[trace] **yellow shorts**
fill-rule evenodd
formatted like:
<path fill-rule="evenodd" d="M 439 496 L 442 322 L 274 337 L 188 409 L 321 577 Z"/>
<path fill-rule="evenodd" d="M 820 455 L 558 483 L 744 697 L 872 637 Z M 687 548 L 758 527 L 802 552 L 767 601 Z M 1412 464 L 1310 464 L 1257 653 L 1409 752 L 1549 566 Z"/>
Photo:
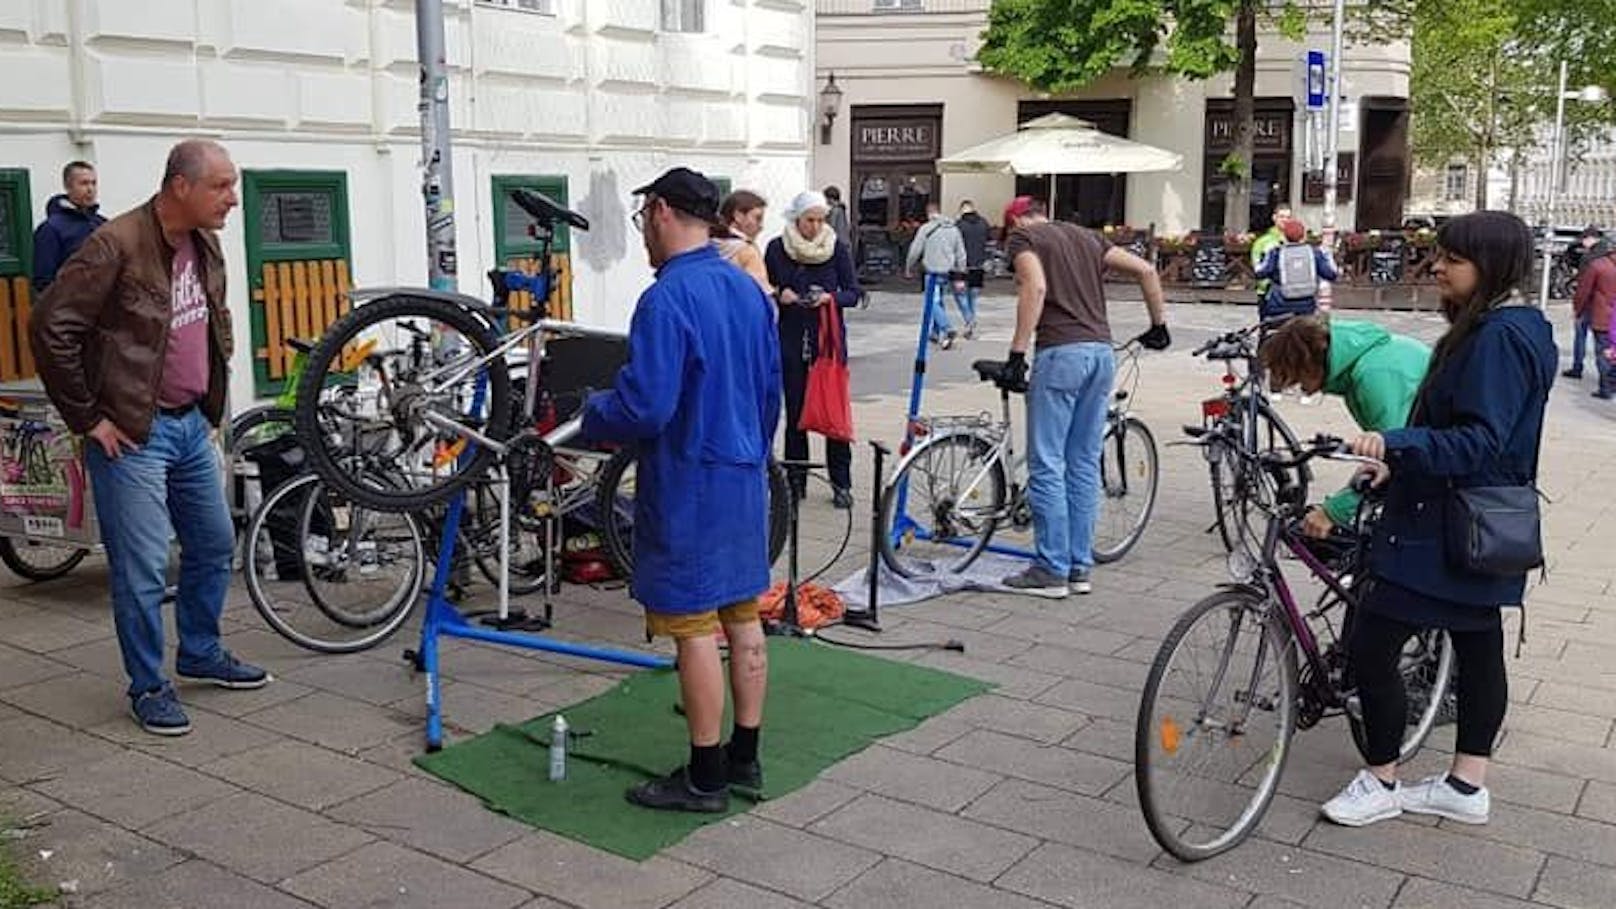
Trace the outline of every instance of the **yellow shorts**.
<path fill-rule="evenodd" d="M 676 640 L 689 639 L 717 635 L 721 625 L 735 625 L 759 621 L 760 616 L 758 599 L 752 598 L 719 609 L 696 613 L 676 614 L 660 613 L 649 611 L 645 612 L 645 623 L 647 638 L 670 637 Z"/>

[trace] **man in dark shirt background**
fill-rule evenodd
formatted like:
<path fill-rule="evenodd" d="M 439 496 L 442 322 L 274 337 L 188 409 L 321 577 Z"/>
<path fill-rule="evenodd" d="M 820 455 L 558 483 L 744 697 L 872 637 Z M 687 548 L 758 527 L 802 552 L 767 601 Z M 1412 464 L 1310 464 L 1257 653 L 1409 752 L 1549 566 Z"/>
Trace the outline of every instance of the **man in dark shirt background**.
<path fill-rule="evenodd" d="M 1099 233 L 1070 223 L 1049 221 L 1044 203 L 1023 195 L 1006 206 L 1003 221 L 1009 232 L 1006 252 L 1015 272 L 1018 290 L 1016 327 L 1006 372 L 1015 384 L 1024 384 L 1027 373 L 1026 353 L 1036 331 L 1037 348 L 1027 393 L 1028 494 L 1033 514 L 1036 559 L 1028 568 L 1004 580 L 1006 587 L 1054 599 L 1091 591 L 1093 529 L 1099 503 L 1101 445 L 1116 367 L 1104 291 L 1104 273 L 1108 268 L 1136 279 L 1142 287 L 1152 326 L 1139 340 L 1150 349 L 1165 349 L 1169 344 L 1162 287 L 1154 266 L 1124 249 L 1113 246 Z"/>
<path fill-rule="evenodd" d="M 33 244 L 33 286 L 36 294 L 47 288 L 62 265 L 107 218 L 99 214 L 97 173 L 93 165 L 84 161 L 72 161 L 62 171 L 63 193 L 52 196 L 45 206 L 45 218 L 35 230 Z"/>

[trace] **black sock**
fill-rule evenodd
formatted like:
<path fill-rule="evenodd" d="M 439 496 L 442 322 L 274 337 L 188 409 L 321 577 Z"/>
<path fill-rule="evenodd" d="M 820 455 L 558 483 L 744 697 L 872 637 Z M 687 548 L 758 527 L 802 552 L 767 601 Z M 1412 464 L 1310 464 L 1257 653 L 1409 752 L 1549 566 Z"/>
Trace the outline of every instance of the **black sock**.
<path fill-rule="evenodd" d="M 1468 796 L 1476 794 L 1481 788 L 1456 777 L 1451 773 L 1446 776 L 1446 783 L 1453 789 L 1463 795 Z"/>
<path fill-rule="evenodd" d="M 692 744 L 690 750 L 690 759 L 688 769 L 689 783 L 695 790 L 705 793 L 718 792 L 726 787 L 726 775 L 722 745 L 698 746 Z"/>
<path fill-rule="evenodd" d="M 736 724 L 733 728 L 732 735 L 728 748 L 728 756 L 731 763 L 736 764 L 744 764 L 751 763 L 757 760 L 759 743 L 760 727 L 746 727 Z"/>
<path fill-rule="evenodd" d="M 1388 781 L 1377 776 L 1376 778 L 1386 791 L 1394 791 L 1397 787 L 1397 780 L 1395 779 Z"/>

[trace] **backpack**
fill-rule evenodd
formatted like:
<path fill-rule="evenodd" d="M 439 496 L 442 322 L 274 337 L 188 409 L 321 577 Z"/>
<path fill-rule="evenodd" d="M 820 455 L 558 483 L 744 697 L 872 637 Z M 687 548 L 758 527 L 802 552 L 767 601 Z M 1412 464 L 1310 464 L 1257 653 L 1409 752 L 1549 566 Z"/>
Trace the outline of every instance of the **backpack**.
<path fill-rule="evenodd" d="M 1318 290 L 1318 275 L 1313 247 L 1305 243 L 1288 243 L 1280 247 L 1277 266 L 1277 280 L 1282 296 L 1289 301 L 1315 297 Z"/>

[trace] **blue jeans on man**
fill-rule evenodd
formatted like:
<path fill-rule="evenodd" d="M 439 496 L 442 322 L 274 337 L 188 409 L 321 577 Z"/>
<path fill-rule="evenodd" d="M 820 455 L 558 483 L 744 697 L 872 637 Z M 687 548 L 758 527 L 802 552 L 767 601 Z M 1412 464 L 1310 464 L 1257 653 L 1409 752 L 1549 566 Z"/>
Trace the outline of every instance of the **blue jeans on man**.
<path fill-rule="evenodd" d="M 1606 354 L 1611 342 L 1611 332 L 1593 330 L 1594 347 L 1592 355 L 1598 378 L 1598 387 L 1595 395 L 1602 398 L 1616 397 L 1616 364 L 1611 363 Z"/>
<path fill-rule="evenodd" d="M 1100 500 L 1100 476 L 1101 448 L 1115 373 L 1115 360 L 1111 344 L 1099 342 L 1077 342 L 1036 350 L 1027 394 L 1029 497 L 1033 518 L 1037 565 L 1055 577 L 1065 579 L 1074 571 L 1086 572 L 1093 567 L 1093 536 Z"/>
<path fill-rule="evenodd" d="M 932 318 L 931 339 L 936 340 L 955 332 L 946 310 L 944 295 L 951 294 L 967 331 L 974 330 L 976 322 L 975 302 L 969 295 L 953 290 L 953 282 L 949 273 L 929 273 L 925 275 L 924 292 L 924 302 L 931 310 Z"/>
<path fill-rule="evenodd" d="M 1573 363 L 1567 374 L 1568 378 L 1580 377 L 1582 373 L 1587 350 L 1587 341 L 1589 337 L 1595 335 L 1591 321 L 1587 316 L 1576 318 L 1574 324 L 1573 353 Z M 1595 349 L 1595 366 L 1598 371 L 1598 362 L 1602 354 L 1601 350 Z"/>
<path fill-rule="evenodd" d="M 132 699 L 167 686 L 163 672 L 164 630 L 161 605 L 165 595 L 170 540 L 176 536 L 182 549 L 176 612 L 179 646 L 176 667 L 181 676 L 211 676 L 232 662 L 220 642 L 220 618 L 231 578 L 235 533 L 222 485 L 216 451 L 210 440 L 210 425 L 198 408 L 181 416 L 155 415 L 147 442 L 111 460 L 94 441 L 87 442 L 85 457 L 109 568 L 114 620 Z"/>

